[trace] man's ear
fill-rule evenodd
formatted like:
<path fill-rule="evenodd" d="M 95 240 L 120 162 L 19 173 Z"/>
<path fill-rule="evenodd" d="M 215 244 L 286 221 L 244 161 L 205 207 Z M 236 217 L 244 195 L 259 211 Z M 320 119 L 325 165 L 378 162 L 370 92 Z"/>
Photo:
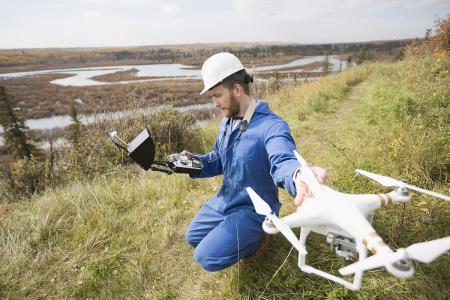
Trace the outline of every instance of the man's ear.
<path fill-rule="evenodd" d="M 233 88 L 233 92 L 236 97 L 238 97 L 242 95 L 243 93 L 243 87 L 239 84 L 234 84 Z"/>

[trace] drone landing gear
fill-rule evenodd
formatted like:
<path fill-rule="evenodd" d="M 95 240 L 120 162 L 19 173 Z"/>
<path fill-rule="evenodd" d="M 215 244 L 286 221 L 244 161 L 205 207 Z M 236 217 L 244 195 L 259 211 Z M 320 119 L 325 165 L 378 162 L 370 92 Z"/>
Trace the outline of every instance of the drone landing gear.
<path fill-rule="evenodd" d="M 306 255 L 299 254 L 298 266 L 303 272 L 315 274 L 322 277 L 340 284 L 353 291 L 359 290 L 362 281 L 363 273 L 362 271 L 358 272 L 355 272 L 353 282 L 347 281 L 342 278 L 336 276 L 322 271 L 311 266 L 306 264 Z M 305 247 L 307 237 L 311 232 L 313 228 L 305 227 L 301 227 L 299 239 L 301 246 Z M 359 255 L 359 260 L 364 260 L 367 256 L 367 248 L 363 244 L 356 240 L 356 249 Z"/>

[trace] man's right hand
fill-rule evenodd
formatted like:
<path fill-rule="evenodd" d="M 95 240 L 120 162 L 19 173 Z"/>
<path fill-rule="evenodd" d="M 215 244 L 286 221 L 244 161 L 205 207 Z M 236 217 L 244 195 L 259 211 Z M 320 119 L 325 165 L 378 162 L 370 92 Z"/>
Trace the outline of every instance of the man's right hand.
<path fill-rule="evenodd" d="M 193 154 L 186 150 L 184 150 L 179 154 L 182 155 L 189 157 L 192 157 L 193 155 Z"/>
<path fill-rule="evenodd" d="M 311 191 L 307 185 L 301 178 L 301 176 L 297 176 L 295 180 L 296 190 L 297 190 L 297 194 L 294 201 L 297 206 L 301 206 L 306 197 L 311 197 L 312 195 Z M 326 169 L 319 167 L 313 166 L 311 168 L 319 183 L 322 184 L 326 184 L 327 178 L 328 173 Z"/>

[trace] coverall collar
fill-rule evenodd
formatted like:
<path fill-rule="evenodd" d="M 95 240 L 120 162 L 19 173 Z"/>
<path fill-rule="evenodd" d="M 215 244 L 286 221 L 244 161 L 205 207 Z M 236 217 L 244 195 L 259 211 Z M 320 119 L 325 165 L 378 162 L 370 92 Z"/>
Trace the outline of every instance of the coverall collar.
<path fill-rule="evenodd" d="M 257 104 L 254 114 L 270 114 L 271 112 L 268 103 L 262 101 L 256 100 Z M 230 125 L 232 117 L 226 118 L 225 116 L 225 124 Z"/>

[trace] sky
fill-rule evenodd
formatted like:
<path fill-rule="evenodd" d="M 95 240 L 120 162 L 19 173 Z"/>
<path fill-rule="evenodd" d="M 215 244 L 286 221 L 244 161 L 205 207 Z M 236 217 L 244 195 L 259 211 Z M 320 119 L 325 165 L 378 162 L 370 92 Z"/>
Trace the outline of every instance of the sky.
<path fill-rule="evenodd" d="M 450 12 L 450 0 L 285 0 L 225 0 L 219 1 L 207 0 L 0 0 L 0 49 L 17 48 L 78 47 L 109 47 L 222 42 L 273 42 L 316 43 L 353 42 L 423 37 L 427 28 L 432 28 L 436 19 L 446 17 Z"/>

